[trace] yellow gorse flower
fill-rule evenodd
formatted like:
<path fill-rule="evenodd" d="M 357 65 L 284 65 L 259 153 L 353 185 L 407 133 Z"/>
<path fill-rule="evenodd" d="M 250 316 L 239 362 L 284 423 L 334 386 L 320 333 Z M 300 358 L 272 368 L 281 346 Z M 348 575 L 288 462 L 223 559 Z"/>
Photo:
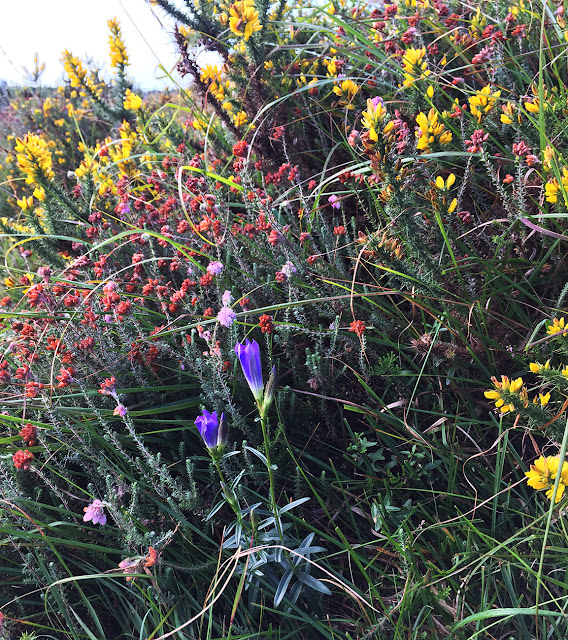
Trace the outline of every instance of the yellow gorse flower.
<path fill-rule="evenodd" d="M 485 397 L 491 400 L 495 401 L 496 408 L 500 409 L 501 413 L 506 413 L 515 411 L 515 406 L 512 400 L 512 396 L 517 396 L 525 407 L 528 403 L 528 394 L 521 377 L 511 381 L 507 376 L 501 376 L 501 382 L 495 377 L 490 378 L 496 388 L 495 389 L 484 392 Z"/>
<path fill-rule="evenodd" d="M 23 139 L 17 138 L 15 150 L 16 150 L 18 167 L 26 176 L 25 180 L 27 184 L 37 184 L 39 177 L 51 181 L 54 177 L 52 157 L 47 142 L 35 134 L 27 133 Z"/>
<path fill-rule="evenodd" d="M 491 87 L 487 85 L 479 91 L 475 95 L 468 98 L 471 114 L 477 118 L 478 122 L 481 122 L 482 118 L 494 108 L 497 100 L 501 96 L 501 91 L 497 91 L 491 94 Z"/>
<path fill-rule="evenodd" d="M 66 50 L 62 53 L 62 61 L 66 72 L 69 78 L 71 87 L 81 89 L 80 93 L 84 96 L 87 92 L 96 97 L 100 97 L 103 91 L 103 87 L 102 83 L 98 85 L 94 82 L 92 78 L 87 75 L 87 70 L 79 59 Z M 68 102 L 67 107 L 70 118 L 74 109 L 72 104 Z M 72 97 L 76 97 L 76 91 L 74 96 L 72 91 Z"/>
<path fill-rule="evenodd" d="M 354 106 L 352 103 L 355 96 L 359 90 L 359 86 L 351 80 L 347 79 L 342 81 L 339 85 L 334 86 L 333 91 L 336 95 L 340 97 L 340 104 L 344 106 L 349 110 L 353 110 Z"/>
<path fill-rule="evenodd" d="M 369 139 L 374 142 L 378 142 L 378 133 L 380 129 L 380 125 L 386 114 L 386 112 L 382 100 L 378 99 L 378 98 L 374 100 L 369 98 L 367 101 L 367 109 L 363 111 L 361 120 L 362 124 L 369 132 Z"/>
<path fill-rule="evenodd" d="M 130 89 L 126 89 L 126 94 L 124 102 L 124 108 L 127 110 L 131 110 L 135 111 L 140 109 L 142 106 L 142 98 L 136 94 L 131 91 Z"/>
<path fill-rule="evenodd" d="M 501 122 L 504 124 L 513 124 L 513 117 L 514 113 L 517 109 L 516 105 L 510 102 L 506 102 L 508 103 L 500 106 L 503 112 L 500 117 Z M 521 122 L 521 115 L 519 112 L 518 117 L 518 121 L 520 125 Z"/>
<path fill-rule="evenodd" d="M 445 130 L 445 125 L 438 122 L 438 113 L 432 108 L 427 115 L 421 111 L 415 119 L 419 128 L 416 132 L 418 138 L 417 147 L 418 151 L 430 152 L 432 145 L 436 143 L 443 144 L 448 144 L 452 139 L 452 133 Z"/>
<path fill-rule="evenodd" d="M 106 21 L 111 33 L 109 37 L 110 54 L 111 60 L 110 65 L 114 68 L 123 67 L 129 64 L 128 54 L 127 54 L 120 27 L 116 18 Z"/>
<path fill-rule="evenodd" d="M 244 38 L 247 42 L 253 33 L 262 30 L 262 26 L 259 21 L 259 15 L 254 6 L 253 0 L 240 0 L 229 6 L 229 29 L 236 35 Z"/>
<path fill-rule="evenodd" d="M 560 465 L 559 457 L 549 456 L 547 458 L 540 456 L 531 466 L 529 471 L 525 473 L 528 485 L 537 490 L 547 489 L 546 496 L 550 499 L 552 499 L 554 485 L 557 477 Z M 556 503 L 560 501 L 563 495 L 566 485 L 568 485 L 568 464 L 565 460 L 560 471 L 560 480 L 555 500 Z"/>
<path fill-rule="evenodd" d="M 425 46 L 419 49 L 411 48 L 406 50 L 402 60 L 404 75 L 403 87 L 409 87 L 417 80 L 426 78 L 431 73 L 427 68 L 427 64 L 425 60 L 426 51 Z"/>
<path fill-rule="evenodd" d="M 547 329 L 547 335 L 553 335 L 564 332 L 565 328 L 565 318 L 563 317 L 559 319 L 557 318 L 553 318 L 552 323 Z M 564 333 L 563 336 L 567 336 Z"/>
<path fill-rule="evenodd" d="M 445 182 L 442 176 L 437 176 L 435 183 L 437 190 L 448 190 L 452 187 L 456 180 L 455 174 L 451 173 Z"/>
<path fill-rule="evenodd" d="M 562 174 L 560 183 L 556 177 L 551 180 L 545 184 L 545 196 L 547 201 L 551 203 L 556 203 L 558 200 L 558 195 L 562 193 L 562 189 L 563 187 L 565 192 L 568 192 L 568 170 L 565 166 L 562 169 Z"/>
<path fill-rule="evenodd" d="M 236 127 L 240 127 L 248 122 L 248 118 L 246 112 L 244 111 L 239 111 L 238 113 L 233 116 L 233 121 Z"/>
<path fill-rule="evenodd" d="M 537 374 L 544 370 L 546 370 L 545 371 L 550 369 L 550 360 L 548 360 L 543 366 L 539 363 L 530 363 L 529 366 L 531 372 Z"/>

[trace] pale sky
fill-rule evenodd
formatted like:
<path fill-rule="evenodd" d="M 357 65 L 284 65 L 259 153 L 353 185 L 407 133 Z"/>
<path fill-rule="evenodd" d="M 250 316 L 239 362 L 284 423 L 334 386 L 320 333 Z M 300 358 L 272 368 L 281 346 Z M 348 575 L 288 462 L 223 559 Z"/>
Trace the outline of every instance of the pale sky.
<path fill-rule="evenodd" d="M 173 21 L 164 23 L 165 17 L 161 10 L 151 7 L 143 0 L 0 0 L 0 80 L 6 80 L 9 84 L 22 83 L 25 76 L 24 66 L 31 71 L 34 66 L 34 52 L 38 52 L 40 61 L 45 63 L 46 69 L 41 79 L 42 85 L 57 85 L 63 76 L 63 67 L 60 61 L 61 54 L 65 48 L 84 61 L 91 57 L 103 69 L 105 78 L 110 76 L 107 19 L 118 18 L 130 60 L 128 74 L 141 89 L 157 89 L 176 86 L 170 78 L 158 79 L 165 74 L 158 69 L 160 63 L 170 72 L 177 61 L 172 35 Z M 172 75 L 179 83 L 180 79 L 174 70 Z M 162 30 L 158 17 L 167 28 Z"/>

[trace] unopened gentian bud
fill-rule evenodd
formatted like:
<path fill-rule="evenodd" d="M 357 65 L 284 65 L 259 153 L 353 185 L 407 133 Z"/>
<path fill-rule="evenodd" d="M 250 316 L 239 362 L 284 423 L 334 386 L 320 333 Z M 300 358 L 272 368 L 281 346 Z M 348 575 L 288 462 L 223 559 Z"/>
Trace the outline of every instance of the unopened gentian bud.
<path fill-rule="evenodd" d="M 265 387 L 262 408 L 262 412 L 264 416 L 272 403 L 274 396 L 276 381 L 276 368 L 277 367 L 273 366 L 268 380 Z"/>

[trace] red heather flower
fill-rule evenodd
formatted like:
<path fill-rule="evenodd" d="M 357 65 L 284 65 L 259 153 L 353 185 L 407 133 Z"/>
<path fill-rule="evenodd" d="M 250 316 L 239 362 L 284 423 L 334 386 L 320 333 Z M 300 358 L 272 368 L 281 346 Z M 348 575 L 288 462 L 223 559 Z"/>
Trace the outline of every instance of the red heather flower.
<path fill-rule="evenodd" d="M 237 157 L 244 157 L 248 147 L 248 143 L 246 141 L 242 140 L 238 142 L 233 146 L 233 154 Z"/>
<path fill-rule="evenodd" d="M 512 144 L 512 151 L 515 156 L 523 157 L 530 153 L 530 149 L 524 141 Z"/>
<path fill-rule="evenodd" d="M 489 46 L 484 46 L 481 51 L 472 58 L 472 64 L 482 64 L 488 62 L 491 58 L 493 54 L 493 47 Z"/>
<path fill-rule="evenodd" d="M 351 322 L 349 331 L 352 332 L 356 333 L 357 336 L 361 337 L 365 331 L 366 327 L 364 322 L 359 320 L 353 320 L 355 321 Z"/>
<path fill-rule="evenodd" d="M 148 552 L 148 554 L 145 559 L 144 566 L 146 567 L 150 567 L 156 564 L 156 563 L 158 559 L 158 552 L 154 548 L 150 546 Z"/>
<path fill-rule="evenodd" d="M 271 316 L 267 314 L 264 314 L 259 317 L 259 326 L 262 332 L 266 334 L 271 334 L 273 330 L 273 320 Z"/>
<path fill-rule="evenodd" d="M 44 385 L 36 382 L 31 381 L 31 382 L 26 383 L 25 394 L 27 398 L 35 398 L 40 390 L 43 389 Z"/>
<path fill-rule="evenodd" d="M 116 386 L 116 379 L 113 375 L 112 377 L 103 381 L 100 385 L 101 388 L 98 391 L 100 394 L 114 396 L 116 395 L 115 384 Z"/>
<path fill-rule="evenodd" d="M 19 432 L 20 437 L 22 438 L 27 445 L 32 446 L 36 444 L 37 434 L 37 427 L 30 423 L 26 423 Z"/>
<path fill-rule="evenodd" d="M 334 227 L 333 234 L 338 236 L 342 236 L 346 234 L 346 230 L 343 224 L 338 226 Z"/>
<path fill-rule="evenodd" d="M 60 383 L 55 386 L 58 388 L 63 388 L 70 385 L 74 382 L 73 377 L 75 370 L 71 367 L 67 369 L 60 368 L 60 375 L 55 377 Z"/>
<path fill-rule="evenodd" d="M 34 455 L 27 450 L 18 450 L 12 457 L 14 464 L 17 469 L 21 469 L 25 471 L 29 470 L 31 463 L 34 459 Z"/>
<path fill-rule="evenodd" d="M 278 230 L 272 230 L 268 236 L 268 240 L 269 244 L 274 247 L 282 241 L 282 236 Z"/>
<path fill-rule="evenodd" d="M 474 130 L 470 140 L 465 140 L 466 148 L 468 152 L 473 153 L 478 153 L 482 151 L 482 147 L 483 143 L 489 139 L 489 134 L 486 134 L 482 129 Z"/>

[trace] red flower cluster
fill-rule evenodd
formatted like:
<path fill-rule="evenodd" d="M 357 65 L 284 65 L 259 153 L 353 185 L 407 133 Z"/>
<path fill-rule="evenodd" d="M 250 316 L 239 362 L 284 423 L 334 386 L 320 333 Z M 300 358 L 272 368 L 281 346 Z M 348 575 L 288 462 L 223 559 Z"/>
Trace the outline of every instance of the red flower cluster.
<path fill-rule="evenodd" d="M 15 467 L 25 471 L 29 470 L 31 463 L 34 459 L 34 455 L 30 451 L 26 450 L 18 450 L 12 457 Z"/>

